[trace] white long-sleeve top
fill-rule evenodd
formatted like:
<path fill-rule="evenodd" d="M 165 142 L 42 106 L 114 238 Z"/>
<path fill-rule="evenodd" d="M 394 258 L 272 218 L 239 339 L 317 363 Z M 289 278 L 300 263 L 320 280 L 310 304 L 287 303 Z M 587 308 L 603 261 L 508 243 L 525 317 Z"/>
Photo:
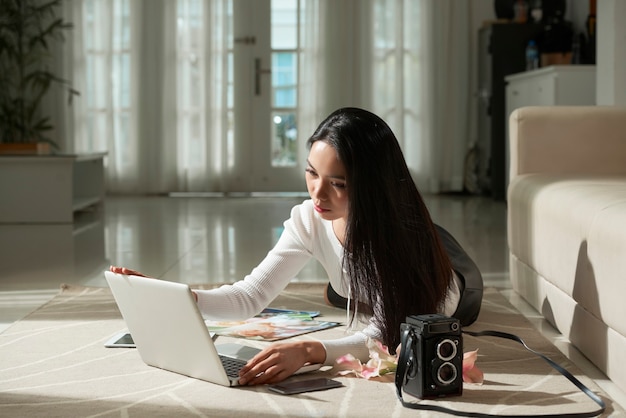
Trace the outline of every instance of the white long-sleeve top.
<path fill-rule="evenodd" d="M 198 305 L 202 313 L 211 319 L 222 320 L 246 319 L 259 313 L 270 304 L 312 257 L 318 260 L 327 272 L 329 280 L 334 290 L 343 297 L 348 297 L 348 279 L 342 269 L 343 247 L 334 233 L 331 221 L 322 219 L 314 209 L 312 200 L 307 200 L 292 209 L 290 218 L 284 222 L 284 231 L 276 245 L 259 265 L 241 281 L 215 289 L 198 291 Z M 381 339 L 381 333 L 371 321 L 363 330 L 357 331 L 339 339 L 321 341 L 326 351 L 326 365 L 333 365 L 335 359 L 349 352 L 364 362 L 370 357 L 367 342 L 368 338 Z M 458 279 L 452 280 L 442 314 L 451 316 L 456 309 L 460 298 Z"/>

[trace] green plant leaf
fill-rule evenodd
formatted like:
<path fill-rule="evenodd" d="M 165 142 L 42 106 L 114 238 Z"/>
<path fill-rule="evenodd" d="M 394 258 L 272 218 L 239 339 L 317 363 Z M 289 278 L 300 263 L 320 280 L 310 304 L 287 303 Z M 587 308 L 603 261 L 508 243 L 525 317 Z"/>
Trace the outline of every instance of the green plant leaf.
<path fill-rule="evenodd" d="M 48 65 L 52 57 L 49 51 L 53 41 L 60 42 L 64 41 L 64 32 L 73 28 L 72 24 L 57 16 L 62 0 L 0 0 L 0 142 L 29 142 L 37 140 L 51 141 L 44 136 L 43 132 L 53 129 L 49 115 L 41 115 L 41 102 L 53 84 L 60 85 L 68 89 L 68 103 L 71 104 L 72 97 L 79 94 L 69 83 L 49 70 Z"/>

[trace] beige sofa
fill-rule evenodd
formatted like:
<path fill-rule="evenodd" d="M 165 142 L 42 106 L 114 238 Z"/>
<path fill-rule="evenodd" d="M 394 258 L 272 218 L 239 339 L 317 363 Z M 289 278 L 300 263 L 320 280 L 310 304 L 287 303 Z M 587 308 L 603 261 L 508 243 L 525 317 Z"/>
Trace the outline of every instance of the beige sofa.
<path fill-rule="evenodd" d="M 626 236 L 626 108 L 606 107 L 528 107 L 515 110 L 509 118 L 510 142 L 510 182 L 508 188 L 508 236 L 511 281 L 514 288 L 620 388 L 626 392 Z"/>

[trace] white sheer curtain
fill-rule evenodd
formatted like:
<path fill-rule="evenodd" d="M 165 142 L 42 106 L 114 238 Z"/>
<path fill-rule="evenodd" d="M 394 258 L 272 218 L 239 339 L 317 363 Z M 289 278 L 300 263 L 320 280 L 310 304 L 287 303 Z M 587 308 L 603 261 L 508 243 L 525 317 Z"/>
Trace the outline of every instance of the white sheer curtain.
<path fill-rule="evenodd" d="M 397 135 L 414 178 L 419 188 L 424 192 L 457 191 L 463 190 L 464 159 L 472 138 L 470 119 L 470 57 L 472 31 L 468 3 L 451 0 L 344 0 L 340 2 L 329 0 L 306 0 L 303 34 L 305 49 L 302 56 L 299 112 L 301 132 L 309 134 L 321 119 L 336 108 L 344 106 L 359 106 L 372 110 L 386 120 Z"/>
<path fill-rule="evenodd" d="M 371 60 L 373 76 L 370 100 L 371 108 L 388 122 L 400 140 L 407 162 L 419 189 L 424 192 L 459 191 L 463 189 L 464 158 L 471 139 L 469 117 L 470 93 L 470 42 L 472 35 L 468 2 L 451 0 L 371 0 L 374 55 Z"/>
<path fill-rule="evenodd" d="M 423 25 L 423 39 L 429 40 L 425 45 L 424 77 L 420 83 L 424 86 L 428 86 L 428 92 L 425 96 L 422 105 L 427 110 L 429 123 L 424 132 L 432 143 L 430 155 L 433 161 L 429 178 L 431 192 L 463 190 L 465 157 L 473 138 L 470 107 L 472 102 L 471 87 L 471 39 L 476 36 L 471 24 L 471 2 L 466 1 L 444 0 L 431 1 L 422 0 L 424 11 L 421 21 Z"/>
<path fill-rule="evenodd" d="M 423 191 L 430 191 L 430 180 L 435 163 L 432 153 L 432 144 L 433 138 L 430 132 L 432 113 L 427 101 L 430 94 L 427 67 L 428 29 L 430 25 L 425 9 L 426 1 L 396 0 L 371 0 L 372 14 L 372 46 L 373 56 L 371 60 L 372 72 L 372 93 L 369 98 L 373 110 L 388 122 L 400 142 L 408 165 L 419 189 Z"/>
<path fill-rule="evenodd" d="M 123 22 L 123 17 L 131 14 L 131 4 L 127 1 L 90 0 L 66 3 L 71 10 L 71 17 L 75 30 L 69 55 L 73 64 L 70 70 L 72 82 L 81 93 L 81 97 L 74 103 L 73 141 L 66 146 L 70 151 L 83 152 L 97 152 L 104 151 L 109 152 L 107 176 L 107 183 L 112 186 L 135 183 L 139 176 L 137 160 L 139 147 L 127 139 L 132 136 L 136 136 L 136 110 L 130 102 L 132 95 L 128 81 L 120 76 L 122 67 L 130 67 L 136 59 L 130 52 L 134 50 L 131 40 L 130 26 L 124 27 L 118 23 Z M 121 154 L 125 158 L 115 158 Z"/>
<path fill-rule="evenodd" d="M 107 191 L 114 193 L 161 193 L 175 191 L 196 191 L 219 190 L 224 147 L 227 140 L 227 84 L 228 0 L 84 0 L 68 3 L 76 30 L 71 49 L 73 59 L 72 78 L 83 95 L 74 108 L 74 142 L 67 148 L 80 152 L 107 151 Z"/>
<path fill-rule="evenodd" d="M 166 14 L 177 16 L 177 33 L 169 39 L 177 39 L 178 43 L 174 46 L 175 54 L 164 60 L 172 73 L 171 80 L 167 80 L 164 86 L 176 86 L 176 91 L 170 95 L 166 93 L 164 97 L 172 97 L 167 103 L 168 108 L 163 115 L 173 114 L 177 115 L 176 124 L 164 123 L 163 129 L 172 129 L 173 124 L 176 128 L 176 133 L 172 132 L 172 140 L 168 140 L 170 160 L 165 165 L 176 168 L 176 185 L 168 187 L 168 191 L 223 191 L 222 172 L 226 165 L 226 150 L 228 138 L 228 45 L 230 33 L 231 17 L 228 0 L 178 0 L 178 13 L 169 12 Z M 177 2 L 167 2 L 171 9 Z M 170 157 L 176 154 L 176 159 Z"/>
<path fill-rule="evenodd" d="M 371 44 L 370 23 L 368 18 L 371 14 L 369 0 L 302 0 L 301 32 L 302 48 L 300 59 L 299 110 L 300 131 L 309 136 L 322 119 L 337 108 L 347 106 L 366 106 L 371 86 L 370 68 Z"/>
<path fill-rule="evenodd" d="M 298 102 L 297 107 L 298 129 L 298 141 L 305 142 L 328 111 L 325 92 L 319 86 L 327 84 L 327 78 L 324 70 L 325 62 L 325 56 L 321 38 L 327 29 L 323 11 L 326 0 L 302 0 L 299 18 L 300 22 L 299 35 L 301 42 L 301 51 L 298 63 L 299 67 Z M 300 155 L 301 162 L 306 159 L 306 155 Z M 306 154 L 306 148 L 301 146 L 301 152 Z"/>
<path fill-rule="evenodd" d="M 174 191 L 224 191 L 222 171 L 226 169 L 230 119 L 229 104 L 228 54 L 232 28 L 230 0 L 83 0 L 66 2 L 76 29 L 72 42 L 71 79 L 83 94 L 74 107 L 74 144 L 68 149 L 79 151 L 107 151 L 107 190 L 114 193 L 164 193 Z M 368 108 L 382 116 L 397 134 L 418 187 L 424 192 L 455 191 L 463 188 L 463 163 L 470 139 L 469 105 L 470 47 L 469 2 L 450 0 L 301 0 L 298 117 L 300 141 L 305 141 L 323 117 L 340 106 L 358 106 Z"/>

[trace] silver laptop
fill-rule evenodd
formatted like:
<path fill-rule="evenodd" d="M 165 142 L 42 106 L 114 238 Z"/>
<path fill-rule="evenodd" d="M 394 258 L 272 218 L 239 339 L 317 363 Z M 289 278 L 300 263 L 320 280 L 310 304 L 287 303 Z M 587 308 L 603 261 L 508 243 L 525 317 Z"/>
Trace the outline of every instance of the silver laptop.
<path fill-rule="evenodd" d="M 123 275 L 105 271 L 105 277 L 142 359 L 146 364 L 152 366 L 225 386 L 237 386 L 239 369 L 260 350 L 240 344 L 215 345 L 188 285 L 150 278 Z M 318 369 L 321 365 L 304 365 L 297 373 L 301 373 Z"/>

